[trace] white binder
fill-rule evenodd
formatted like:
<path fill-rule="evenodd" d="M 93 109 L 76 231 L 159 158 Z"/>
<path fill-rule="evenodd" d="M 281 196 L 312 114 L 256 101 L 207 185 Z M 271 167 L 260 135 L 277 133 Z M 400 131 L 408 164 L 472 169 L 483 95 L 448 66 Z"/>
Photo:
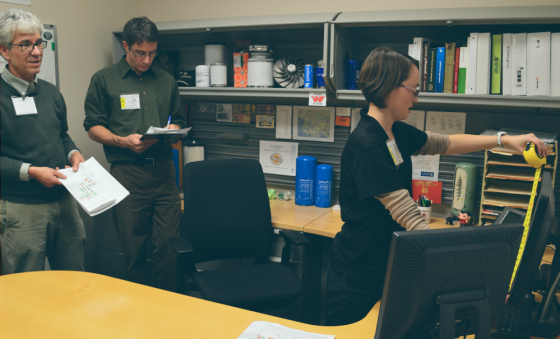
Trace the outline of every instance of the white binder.
<path fill-rule="evenodd" d="M 551 32 L 541 32 L 537 33 L 527 33 L 527 96 L 550 96 L 550 63 L 551 51 L 550 47 L 551 39 Z"/>
<path fill-rule="evenodd" d="M 469 61 L 467 69 L 466 94 L 476 94 L 477 65 L 477 60 L 478 38 L 478 33 L 471 33 L 468 41 L 469 57 Z"/>
<path fill-rule="evenodd" d="M 552 33 L 551 38 L 551 96 L 556 97 L 560 97 L 560 33 Z"/>
<path fill-rule="evenodd" d="M 503 33 L 503 44 L 502 67 L 502 87 L 503 95 L 511 95 L 511 45 L 512 33 Z"/>
<path fill-rule="evenodd" d="M 476 94 L 489 94 L 490 85 L 490 68 L 491 46 L 491 42 L 490 33 L 478 33 L 478 40 L 477 63 L 476 67 L 477 71 L 476 86 Z"/>
<path fill-rule="evenodd" d="M 527 56 L 526 52 L 527 46 L 527 33 L 519 33 L 517 34 L 512 34 L 511 63 L 511 81 L 512 79 L 511 90 L 513 96 L 523 96 L 527 94 L 526 77 L 526 70 L 527 66 L 526 64 Z"/>

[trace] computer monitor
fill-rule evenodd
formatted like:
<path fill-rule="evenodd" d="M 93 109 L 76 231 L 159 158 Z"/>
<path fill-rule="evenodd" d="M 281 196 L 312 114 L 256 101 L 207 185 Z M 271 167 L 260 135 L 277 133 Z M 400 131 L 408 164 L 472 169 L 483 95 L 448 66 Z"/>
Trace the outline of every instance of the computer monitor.
<path fill-rule="evenodd" d="M 547 171 L 543 171 L 541 175 L 541 184 L 539 192 L 535 200 L 531 218 L 530 227 L 525 243 L 525 247 L 509 293 L 510 295 L 508 302 L 517 303 L 523 296 L 533 279 L 537 275 L 544 252 L 548 243 L 554 221 L 555 212 L 554 199 L 554 189 L 552 183 L 552 177 L 551 173 Z"/>
<path fill-rule="evenodd" d="M 492 225 L 505 224 L 518 223 L 523 224 L 526 215 L 526 211 L 521 210 L 509 207 L 505 207 L 501 213 L 498 216 Z"/>
<path fill-rule="evenodd" d="M 552 174 L 547 171 L 543 171 L 541 175 L 541 186 L 533 208 L 529 231 L 525 243 L 525 247 L 509 293 L 508 303 L 516 303 L 520 301 L 526 291 L 531 288 L 531 284 L 537 275 L 547 245 L 550 241 L 552 232 L 554 227 L 555 209 L 555 204 L 554 189 L 552 183 Z M 542 299 L 541 303 L 535 305 L 537 310 L 533 315 L 531 335 L 536 336 L 550 338 L 554 338 L 560 334 L 560 315 L 553 307 L 556 292 L 559 282 L 558 276 L 560 272 L 556 269 L 550 271 L 549 281 Z M 556 264 L 552 267 L 558 267 Z"/>
<path fill-rule="evenodd" d="M 476 326 L 475 331 L 477 339 L 489 337 L 492 316 L 499 319 L 501 307 L 505 300 L 523 231 L 522 224 L 512 224 L 499 227 L 474 227 L 393 233 L 391 248 L 375 338 L 379 339 L 419 337 L 418 333 L 434 327 L 439 328 L 440 338 L 455 338 L 455 330 L 456 310 L 475 308 Z M 472 314 L 463 314 L 470 318 Z M 464 319 L 459 311 L 459 318 Z"/>

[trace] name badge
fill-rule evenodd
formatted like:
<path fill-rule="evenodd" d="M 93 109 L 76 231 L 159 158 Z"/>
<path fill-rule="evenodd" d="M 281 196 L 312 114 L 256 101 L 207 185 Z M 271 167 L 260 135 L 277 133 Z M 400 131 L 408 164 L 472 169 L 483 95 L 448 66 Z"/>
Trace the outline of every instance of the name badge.
<path fill-rule="evenodd" d="M 134 94 L 121 94 L 120 98 L 121 100 L 121 109 L 124 110 L 129 110 L 140 109 L 140 98 L 138 93 Z"/>
<path fill-rule="evenodd" d="M 29 96 L 25 98 L 12 96 L 12 99 L 15 111 L 17 116 L 25 115 L 38 114 L 35 103 L 34 102 L 34 98 Z"/>
<path fill-rule="evenodd" d="M 395 140 L 388 140 L 386 143 L 390 153 L 394 162 L 397 167 L 404 162 L 401 154 L 396 144 Z"/>

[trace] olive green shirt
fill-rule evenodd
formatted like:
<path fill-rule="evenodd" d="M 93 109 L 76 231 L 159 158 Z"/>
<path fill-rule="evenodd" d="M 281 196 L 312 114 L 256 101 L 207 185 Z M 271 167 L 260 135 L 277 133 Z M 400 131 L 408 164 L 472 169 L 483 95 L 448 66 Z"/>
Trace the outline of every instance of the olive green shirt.
<path fill-rule="evenodd" d="M 177 84 L 173 76 L 163 70 L 151 66 L 141 77 L 134 71 L 123 57 L 119 62 L 99 71 L 92 76 L 84 104 L 86 117 L 84 121 L 84 127 L 86 131 L 97 125 L 103 126 L 116 135 L 123 137 L 133 134 L 144 134 L 150 126 L 159 127 L 166 127 L 170 115 L 172 124 L 178 125 L 181 129 L 186 127 L 186 121 L 185 114 L 182 108 Z M 152 158 L 159 159 L 172 157 L 172 149 L 169 143 L 159 142 L 139 155 L 129 149 L 103 145 L 105 153 L 108 162 L 127 161 L 132 161 L 145 158 Z M 121 95 L 139 94 L 140 102 L 140 109 L 121 109 Z"/>

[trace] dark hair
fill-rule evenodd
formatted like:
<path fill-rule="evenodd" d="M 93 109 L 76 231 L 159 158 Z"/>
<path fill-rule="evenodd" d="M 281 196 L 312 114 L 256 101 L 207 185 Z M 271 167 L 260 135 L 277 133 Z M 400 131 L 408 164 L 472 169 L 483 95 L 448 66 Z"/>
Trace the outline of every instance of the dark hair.
<path fill-rule="evenodd" d="M 471 213 L 468 211 L 464 209 L 463 209 L 459 212 L 466 214 L 467 214 L 467 216 L 471 217 Z"/>
<path fill-rule="evenodd" d="M 419 64 L 418 61 L 397 51 L 393 50 L 388 47 L 379 47 L 372 51 L 366 59 L 361 69 L 358 81 L 358 85 L 367 101 L 374 104 L 377 108 L 386 108 L 385 100 L 393 90 L 408 78 L 411 69 L 413 65 L 418 68 Z"/>
<path fill-rule="evenodd" d="M 150 43 L 158 41 L 159 33 L 157 28 L 155 24 L 150 20 L 143 16 L 142 17 L 134 18 L 130 20 L 125 24 L 123 32 L 124 40 L 128 45 L 130 49 L 134 43 L 140 44 L 146 41 Z"/>

